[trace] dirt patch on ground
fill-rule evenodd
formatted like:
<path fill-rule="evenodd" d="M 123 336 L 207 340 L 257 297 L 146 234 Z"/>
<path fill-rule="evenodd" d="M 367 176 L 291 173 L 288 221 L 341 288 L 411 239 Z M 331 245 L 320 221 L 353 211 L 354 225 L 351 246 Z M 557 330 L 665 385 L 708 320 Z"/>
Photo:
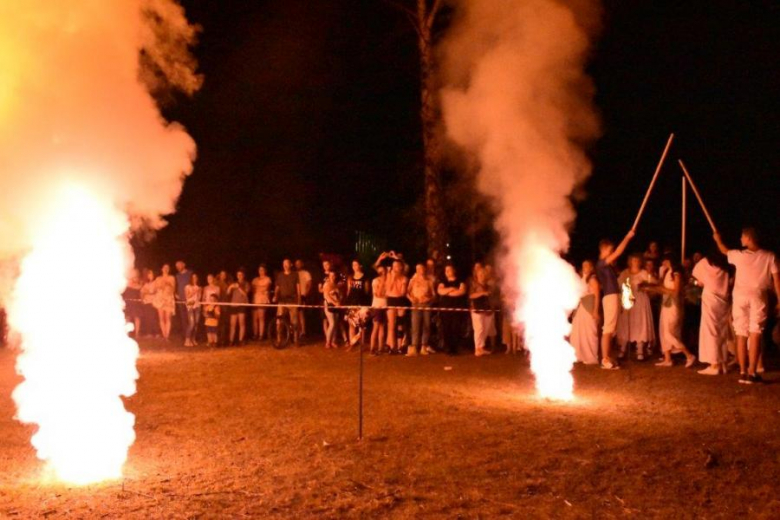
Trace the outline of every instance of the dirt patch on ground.
<path fill-rule="evenodd" d="M 131 447 L 124 480 L 82 488 L 40 483 L 41 466 L 28 442 L 31 429 L 13 421 L 14 353 L 0 350 L 0 517 L 53 518 L 395 517 L 492 518 L 502 514 L 526 518 L 586 518 L 650 517 L 687 518 L 780 517 L 780 428 L 780 383 L 748 388 L 737 384 L 735 375 L 705 378 L 681 367 L 662 369 L 635 362 L 623 370 L 611 372 L 581 366 L 574 369 L 578 402 L 564 405 L 543 402 L 533 397 L 533 381 L 525 360 L 500 354 L 484 358 L 434 356 L 410 359 L 391 357 L 365 358 L 365 439 L 357 442 L 357 353 L 331 352 L 314 345 L 278 352 L 262 345 L 218 350 L 163 350 L 147 344 L 140 360 L 138 392 L 127 404 L 137 417 L 137 442 Z"/>

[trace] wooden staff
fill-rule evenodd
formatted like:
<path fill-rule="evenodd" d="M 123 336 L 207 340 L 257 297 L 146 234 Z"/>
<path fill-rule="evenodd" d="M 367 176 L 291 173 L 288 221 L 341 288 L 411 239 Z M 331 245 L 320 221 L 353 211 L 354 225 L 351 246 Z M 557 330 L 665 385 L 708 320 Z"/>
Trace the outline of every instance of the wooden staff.
<path fill-rule="evenodd" d="M 645 208 L 651 192 L 657 179 L 674 138 L 674 133 L 670 134 L 670 135 L 661 157 L 656 169 L 653 177 L 633 225 L 631 230 L 635 231 Z"/>
<path fill-rule="evenodd" d="M 681 177 L 682 183 L 682 222 L 681 245 L 681 263 L 685 262 L 686 236 L 686 230 L 687 208 L 687 190 L 686 188 L 687 180 L 685 176 Z"/>
<path fill-rule="evenodd" d="M 682 160 L 677 160 L 700 205 L 712 229 L 713 233 L 717 233 L 716 227 L 706 207 L 703 202 L 702 198 L 698 190 Z"/>

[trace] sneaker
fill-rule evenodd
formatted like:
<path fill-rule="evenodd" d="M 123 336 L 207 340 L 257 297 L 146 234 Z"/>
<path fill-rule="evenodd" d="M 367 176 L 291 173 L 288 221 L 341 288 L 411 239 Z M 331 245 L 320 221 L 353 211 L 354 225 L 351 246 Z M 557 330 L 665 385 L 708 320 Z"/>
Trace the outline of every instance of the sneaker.
<path fill-rule="evenodd" d="M 763 366 L 759 366 L 758 368 L 757 366 L 756 372 L 757 374 L 761 374 L 765 373 L 765 368 Z"/>
<path fill-rule="evenodd" d="M 697 371 L 698 374 L 705 375 L 715 375 L 715 376 L 720 374 L 720 370 L 718 367 L 710 365 L 707 368 Z"/>
<path fill-rule="evenodd" d="M 610 360 L 604 360 L 603 362 L 602 360 L 601 368 L 607 370 L 616 370 L 620 368 Z"/>
<path fill-rule="evenodd" d="M 636 358 L 638 362 L 639 361 L 644 361 L 645 358 L 643 354 L 639 353 Z"/>
<path fill-rule="evenodd" d="M 749 380 L 747 374 L 743 373 L 741 373 L 738 380 L 739 384 L 752 384 Z"/>
<path fill-rule="evenodd" d="M 417 350 L 417 348 L 413 346 L 410 346 L 407 350 L 406 357 L 416 357 L 418 353 Z"/>
<path fill-rule="evenodd" d="M 420 350 L 420 355 L 425 356 L 429 355 L 428 349 L 424 347 L 423 346 Z"/>
<path fill-rule="evenodd" d="M 422 348 L 424 349 L 427 354 L 435 354 L 436 352 L 436 350 L 429 346 L 426 346 Z"/>
<path fill-rule="evenodd" d="M 185 339 L 184 346 L 187 347 L 191 347 L 193 346 L 191 341 L 188 338 L 186 341 Z"/>
<path fill-rule="evenodd" d="M 757 373 L 757 374 L 748 376 L 748 384 L 760 384 L 764 383 L 764 381 L 762 377 Z"/>
<path fill-rule="evenodd" d="M 669 361 L 663 361 L 663 360 L 655 364 L 655 366 L 660 367 L 671 367 L 673 366 L 673 362 L 671 360 Z"/>
<path fill-rule="evenodd" d="M 692 356 L 687 357 L 685 368 L 690 368 L 695 364 L 697 359 L 695 355 L 690 355 Z"/>
<path fill-rule="evenodd" d="M 491 354 L 491 351 L 487 350 L 483 350 L 475 352 L 475 356 L 478 357 L 489 355 Z"/>

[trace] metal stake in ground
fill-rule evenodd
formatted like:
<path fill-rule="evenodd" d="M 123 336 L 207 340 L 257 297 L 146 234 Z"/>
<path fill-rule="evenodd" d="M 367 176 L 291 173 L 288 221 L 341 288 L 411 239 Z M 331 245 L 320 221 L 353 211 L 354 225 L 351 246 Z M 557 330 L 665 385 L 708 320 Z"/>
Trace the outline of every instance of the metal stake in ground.
<path fill-rule="evenodd" d="M 359 406 L 358 415 L 359 422 L 358 427 L 358 440 L 362 442 L 363 436 L 363 376 L 364 372 L 363 355 L 364 346 L 361 340 L 359 347 L 359 368 L 358 401 Z"/>

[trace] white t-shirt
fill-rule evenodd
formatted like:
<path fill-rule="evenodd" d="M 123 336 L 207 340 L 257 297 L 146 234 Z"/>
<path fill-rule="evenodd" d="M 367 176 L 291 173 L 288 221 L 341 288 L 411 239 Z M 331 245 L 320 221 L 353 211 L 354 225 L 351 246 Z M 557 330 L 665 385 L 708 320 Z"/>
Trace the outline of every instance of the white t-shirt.
<path fill-rule="evenodd" d="M 302 296 L 306 296 L 311 291 L 311 287 L 312 277 L 309 271 L 302 269 L 298 271 L 299 280 Z"/>
<path fill-rule="evenodd" d="M 775 256 L 773 253 L 763 250 L 752 251 L 747 250 L 729 250 L 727 256 L 728 262 L 736 267 L 736 271 L 734 293 L 747 293 L 764 292 L 768 290 L 772 287 L 772 275 L 778 273 L 778 268 Z"/>
<path fill-rule="evenodd" d="M 693 277 L 698 281 L 705 291 L 715 294 L 723 298 L 728 297 L 728 285 L 729 277 L 727 272 L 711 264 L 705 257 L 695 265 L 692 273 Z"/>

